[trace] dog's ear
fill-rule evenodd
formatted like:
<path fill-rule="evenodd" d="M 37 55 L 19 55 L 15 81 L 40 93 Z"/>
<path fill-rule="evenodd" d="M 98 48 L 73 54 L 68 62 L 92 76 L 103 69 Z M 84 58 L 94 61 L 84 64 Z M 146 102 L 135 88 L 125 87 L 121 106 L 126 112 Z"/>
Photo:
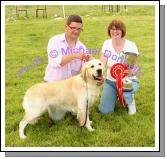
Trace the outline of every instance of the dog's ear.
<path fill-rule="evenodd" d="M 81 76 L 85 82 L 87 79 L 87 68 L 83 67 L 82 66 L 81 72 Z"/>

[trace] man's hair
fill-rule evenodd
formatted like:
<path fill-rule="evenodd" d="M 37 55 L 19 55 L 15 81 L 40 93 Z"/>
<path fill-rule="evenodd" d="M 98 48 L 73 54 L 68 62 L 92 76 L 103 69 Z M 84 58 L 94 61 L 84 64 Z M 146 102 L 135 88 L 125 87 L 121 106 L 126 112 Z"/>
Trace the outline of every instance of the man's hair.
<path fill-rule="evenodd" d="M 70 15 L 67 20 L 66 23 L 68 25 L 72 24 L 70 23 L 73 22 L 82 23 L 82 20 L 80 16 L 78 15 Z"/>

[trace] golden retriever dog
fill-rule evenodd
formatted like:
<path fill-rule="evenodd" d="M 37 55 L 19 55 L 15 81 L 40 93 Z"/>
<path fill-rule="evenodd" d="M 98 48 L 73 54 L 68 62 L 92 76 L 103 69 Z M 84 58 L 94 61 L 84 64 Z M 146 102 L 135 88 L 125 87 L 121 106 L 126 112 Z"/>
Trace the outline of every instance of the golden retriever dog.
<path fill-rule="evenodd" d="M 100 87 L 97 83 L 102 80 L 103 76 L 103 66 L 102 62 L 96 59 L 94 59 L 85 63 L 81 70 L 81 73 L 66 80 L 50 82 L 40 83 L 37 84 L 28 89 L 24 97 L 23 103 L 23 107 L 25 111 L 25 114 L 19 125 L 19 135 L 22 139 L 26 138 L 25 133 L 24 135 L 24 130 L 27 124 L 31 124 L 36 123 L 37 119 L 44 113 L 48 111 L 49 117 L 53 120 L 60 120 L 65 116 L 66 112 L 70 112 L 76 115 L 79 122 L 80 126 L 84 126 L 90 131 L 95 130 L 91 126 L 92 121 L 89 120 L 89 108 L 99 95 L 100 91 Z"/>

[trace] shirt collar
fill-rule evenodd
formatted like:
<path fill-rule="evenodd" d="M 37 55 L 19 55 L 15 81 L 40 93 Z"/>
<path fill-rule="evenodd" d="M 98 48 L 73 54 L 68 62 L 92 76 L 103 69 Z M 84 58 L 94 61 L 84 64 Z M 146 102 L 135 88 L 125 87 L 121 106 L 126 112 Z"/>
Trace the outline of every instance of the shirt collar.
<path fill-rule="evenodd" d="M 60 38 L 61 41 L 66 41 L 65 37 L 65 33 L 63 33 Z"/>
<path fill-rule="evenodd" d="M 65 36 L 65 33 L 63 33 L 60 38 L 60 40 L 66 42 L 67 43 Z M 79 42 L 79 38 L 78 38 L 76 43 L 76 47 L 78 45 L 80 41 Z"/>

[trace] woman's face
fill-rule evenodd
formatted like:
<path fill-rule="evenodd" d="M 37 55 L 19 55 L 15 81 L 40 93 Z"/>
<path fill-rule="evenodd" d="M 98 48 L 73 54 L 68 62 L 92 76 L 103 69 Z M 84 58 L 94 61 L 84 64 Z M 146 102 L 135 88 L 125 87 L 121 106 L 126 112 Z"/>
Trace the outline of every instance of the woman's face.
<path fill-rule="evenodd" d="M 122 37 L 122 30 L 120 28 L 116 28 L 114 25 L 110 30 L 110 34 L 113 40 L 114 38 L 116 40 L 117 39 L 121 39 Z"/>

